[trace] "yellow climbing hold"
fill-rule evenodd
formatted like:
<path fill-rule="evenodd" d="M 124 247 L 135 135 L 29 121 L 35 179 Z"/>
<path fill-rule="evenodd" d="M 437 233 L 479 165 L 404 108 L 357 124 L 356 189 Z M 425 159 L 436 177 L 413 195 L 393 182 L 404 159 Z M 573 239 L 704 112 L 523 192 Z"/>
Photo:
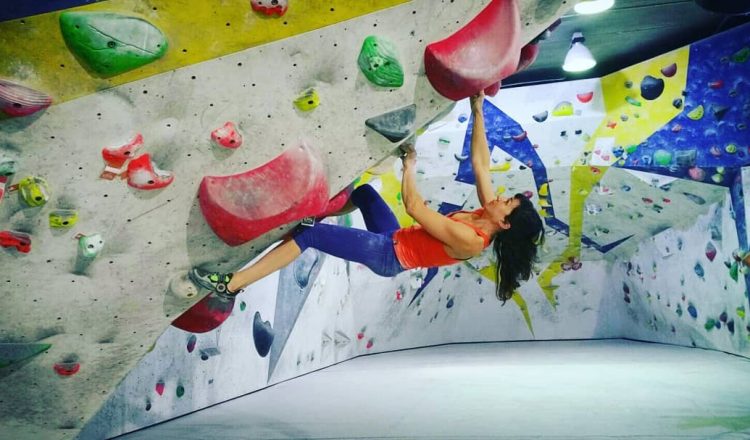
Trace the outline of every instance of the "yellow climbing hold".
<path fill-rule="evenodd" d="M 496 191 L 496 195 L 500 195 L 506 192 L 506 187 L 501 185 L 501 186 L 498 187 Z"/>
<path fill-rule="evenodd" d="M 699 106 L 690 111 L 687 115 L 691 120 L 700 120 L 704 115 L 704 109 L 702 105 L 699 105 Z"/>
<path fill-rule="evenodd" d="M 549 203 L 548 199 L 544 198 L 540 198 L 539 201 L 539 206 L 544 207 L 551 207 L 550 203 Z"/>
<path fill-rule="evenodd" d="M 506 162 L 502 164 L 490 167 L 490 172 L 505 172 L 509 171 L 511 167 L 511 163 L 510 162 Z"/>
<path fill-rule="evenodd" d="M 552 113 L 553 116 L 570 116 L 574 114 L 572 103 L 567 101 L 563 101 L 558 103 L 554 109 Z"/>
<path fill-rule="evenodd" d="M 541 185 L 538 191 L 539 196 L 546 196 L 549 194 L 548 189 L 548 183 L 545 183 Z"/>
<path fill-rule="evenodd" d="M 301 92 L 298 96 L 294 102 L 295 106 L 302 111 L 310 111 L 316 108 L 320 104 L 320 100 L 319 96 L 317 92 L 314 88 L 309 88 Z"/>

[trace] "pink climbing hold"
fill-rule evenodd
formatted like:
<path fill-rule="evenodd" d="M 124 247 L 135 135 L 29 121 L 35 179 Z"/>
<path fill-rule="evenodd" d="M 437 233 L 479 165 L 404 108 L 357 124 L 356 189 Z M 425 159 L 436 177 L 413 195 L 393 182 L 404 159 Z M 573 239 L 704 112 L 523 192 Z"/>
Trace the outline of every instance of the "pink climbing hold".
<path fill-rule="evenodd" d="M 214 143 L 218 146 L 231 149 L 239 148 L 242 144 L 242 137 L 233 123 L 230 121 L 225 123 L 222 127 L 218 128 L 211 133 L 211 137 Z"/>
<path fill-rule="evenodd" d="M 129 162 L 127 170 L 128 176 L 128 185 L 134 188 L 145 190 L 151 190 L 163 188 L 172 183 L 174 176 L 171 172 L 161 170 L 153 164 L 149 153 L 144 153 Z"/>
<path fill-rule="evenodd" d="M 675 75 L 677 71 L 677 63 L 673 63 L 660 69 L 661 73 L 666 77 L 671 77 Z"/>
<path fill-rule="evenodd" d="M 217 236 L 230 246 L 240 245 L 284 224 L 310 216 L 317 216 L 325 212 L 329 199 L 329 191 L 325 168 L 322 159 L 316 150 L 305 144 L 289 148 L 269 162 L 257 168 L 239 174 L 227 176 L 207 176 L 203 178 L 199 190 L 200 207 L 206 221 Z"/>
<path fill-rule="evenodd" d="M 161 394 L 162 396 L 165 389 L 165 384 L 164 382 L 160 380 L 155 386 L 155 390 L 157 394 L 161 396 Z"/>
<path fill-rule="evenodd" d="M 52 102 L 52 98 L 48 95 L 38 91 L 9 81 L 0 79 L 0 111 L 11 117 L 19 117 L 31 115 L 50 106 Z"/>
<path fill-rule="evenodd" d="M 589 91 L 591 92 L 581 93 L 577 94 L 576 96 L 579 102 L 583 103 L 587 103 L 591 101 L 593 97 L 594 91 Z"/>
<path fill-rule="evenodd" d="M 717 250 L 713 244 L 712 242 L 708 242 L 706 246 L 705 253 L 706 257 L 710 260 L 709 261 L 713 262 L 717 254 Z"/>
<path fill-rule="evenodd" d="M 521 28 L 518 6 L 516 0 L 492 0 L 490 4 L 465 26 L 450 36 L 440 41 L 429 44 L 425 49 L 424 58 L 425 73 L 432 86 L 442 95 L 449 99 L 458 100 L 465 98 L 493 85 L 517 71 L 521 57 L 521 45 L 520 38 Z"/>
<path fill-rule="evenodd" d="M 124 145 L 117 147 L 105 147 L 102 151 L 102 155 L 105 162 L 110 167 L 119 169 L 129 160 L 135 157 L 135 153 L 143 146 L 143 136 L 138 132 L 131 141 Z"/>
<path fill-rule="evenodd" d="M 286 12 L 288 7 L 288 0 L 251 0 L 251 6 L 254 11 L 270 16 L 275 16 L 279 17 L 283 16 Z"/>

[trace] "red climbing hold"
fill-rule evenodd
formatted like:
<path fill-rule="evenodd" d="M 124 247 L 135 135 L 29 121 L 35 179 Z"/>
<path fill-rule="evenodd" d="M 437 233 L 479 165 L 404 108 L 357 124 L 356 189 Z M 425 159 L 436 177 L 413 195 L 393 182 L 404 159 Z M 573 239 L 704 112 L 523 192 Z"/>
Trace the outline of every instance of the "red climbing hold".
<path fill-rule="evenodd" d="M 77 362 L 66 362 L 62 363 L 55 363 L 53 368 L 56 373 L 61 376 L 71 376 L 77 373 L 80 369 L 80 364 Z"/>
<path fill-rule="evenodd" d="M 11 117 L 18 117 L 31 115 L 50 106 L 52 102 L 51 97 L 46 94 L 24 86 L 5 80 L 0 79 L 0 111 Z"/>
<path fill-rule="evenodd" d="M 174 175 L 170 172 L 164 171 L 159 169 L 153 164 L 149 153 L 144 153 L 128 163 L 128 185 L 135 188 L 145 190 L 150 190 L 162 188 L 167 186 L 174 180 Z"/>
<path fill-rule="evenodd" d="M 516 69 L 516 73 L 524 70 L 530 66 L 535 61 L 539 54 L 540 49 L 538 44 L 531 44 L 531 43 L 522 47 L 520 53 L 520 57 L 518 65 Z"/>
<path fill-rule="evenodd" d="M 501 87 L 501 81 L 497 81 L 499 82 L 493 84 L 488 87 L 487 86 L 484 90 L 485 95 L 493 97 L 497 94 Z"/>
<path fill-rule="evenodd" d="M 579 102 L 583 103 L 587 103 L 591 101 L 593 97 L 594 91 L 589 91 L 591 92 L 581 93 L 576 95 L 577 98 Z"/>
<path fill-rule="evenodd" d="M 343 209 L 350 197 L 351 193 L 353 189 L 351 185 L 350 185 L 338 193 L 333 197 L 329 200 L 324 213 L 319 216 L 321 218 L 331 215 Z"/>
<path fill-rule="evenodd" d="M 324 164 L 316 150 L 304 143 L 296 147 L 289 148 L 268 163 L 243 173 L 227 176 L 207 176 L 203 178 L 199 190 L 200 206 L 206 221 L 219 238 L 231 246 L 237 246 L 253 239 L 281 225 L 310 216 L 316 216 L 325 212 L 329 199 L 329 189 Z"/>
<path fill-rule="evenodd" d="M 465 26 L 450 36 L 440 41 L 429 44 L 425 49 L 424 58 L 425 73 L 432 86 L 445 97 L 456 101 L 475 94 L 479 91 L 489 87 L 516 72 L 521 58 L 520 26 L 519 10 L 516 0 L 491 0 L 493 1 Z"/>
<path fill-rule="evenodd" d="M 251 0 L 251 5 L 253 10 L 260 13 L 271 16 L 276 16 L 281 17 L 286 13 L 288 6 L 288 0 Z"/>
<path fill-rule="evenodd" d="M 31 239 L 29 235 L 24 233 L 11 231 L 0 231 L 0 247 L 15 247 L 18 252 L 25 253 L 29 253 L 31 249 Z"/>
<path fill-rule="evenodd" d="M 708 83 L 708 86 L 712 89 L 718 89 L 722 88 L 724 83 L 723 80 L 715 80 L 717 81 L 712 81 Z"/>
<path fill-rule="evenodd" d="M 197 333 L 204 333 L 212 330 L 218 327 L 230 316 L 234 306 L 235 299 L 222 296 L 212 293 L 204 298 L 189 309 L 172 322 L 172 326 L 188 332 Z"/>
<path fill-rule="evenodd" d="M 227 122 L 221 127 L 215 130 L 211 134 L 211 138 L 216 145 L 226 148 L 235 149 L 242 145 L 242 137 L 232 122 Z"/>
<path fill-rule="evenodd" d="M 110 167 L 119 169 L 129 160 L 135 157 L 135 153 L 143 146 L 143 136 L 138 132 L 131 141 L 124 145 L 117 147 L 105 147 L 102 151 L 102 155 L 105 162 Z"/>

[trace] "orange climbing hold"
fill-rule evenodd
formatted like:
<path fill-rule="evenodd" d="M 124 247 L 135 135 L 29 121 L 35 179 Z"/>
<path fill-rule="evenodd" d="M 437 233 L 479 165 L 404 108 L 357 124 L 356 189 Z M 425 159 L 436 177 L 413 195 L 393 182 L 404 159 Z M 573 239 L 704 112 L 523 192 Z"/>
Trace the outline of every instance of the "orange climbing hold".
<path fill-rule="evenodd" d="M 519 10 L 516 0 L 492 0 L 490 4 L 465 26 L 450 36 L 440 41 L 429 44 L 425 49 L 424 58 L 425 73 L 432 86 L 443 96 L 456 101 L 472 95 L 488 87 L 493 87 L 503 79 L 517 71 L 521 57 L 521 45 L 520 38 L 521 28 Z"/>
<path fill-rule="evenodd" d="M 232 247 L 240 245 L 284 224 L 307 217 L 323 214 L 329 203 L 329 189 L 324 165 L 322 159 L 316 150 L 304 143 L 298 146 L 289 148 L 280 155 L 264 165 L 240 174 L 225 176 L 207 176 L 203 178 L 199 189 L 200 207 L 206 221 L 219 238 Z"/>

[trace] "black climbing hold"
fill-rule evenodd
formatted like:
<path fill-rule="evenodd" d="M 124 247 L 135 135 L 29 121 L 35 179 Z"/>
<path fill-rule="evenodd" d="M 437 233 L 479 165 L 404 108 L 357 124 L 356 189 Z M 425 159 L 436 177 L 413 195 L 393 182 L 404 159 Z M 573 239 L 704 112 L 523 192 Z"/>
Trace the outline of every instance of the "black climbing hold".
<path fill-rule="evenodd" d="M 416 104 L 411 105 L 386 113 L 370 118 L 365 121 L 366 126 L 372 129 L 388 139 L 391 142 L 398 142 L 406 138 L 413 133 L 416 116 Z"/>

